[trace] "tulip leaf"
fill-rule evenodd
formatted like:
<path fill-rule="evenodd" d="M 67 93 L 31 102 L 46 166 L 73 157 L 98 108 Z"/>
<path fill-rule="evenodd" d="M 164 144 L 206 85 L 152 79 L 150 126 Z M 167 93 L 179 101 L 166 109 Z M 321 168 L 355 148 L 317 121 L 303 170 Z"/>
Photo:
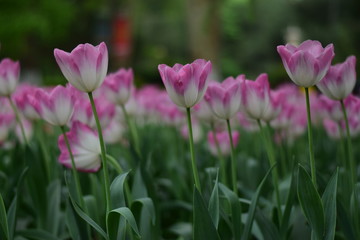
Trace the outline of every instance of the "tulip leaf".
<path fill-rule="evenodd" d="M 61 201 L 60 203 L 61 197 L 61 185 L 60 180 L 53 180 L 55 181 L 51 182 L 47 188 L 47 197 L 48 201 L 47 208 L 47 226 L 46 228 L 50 233 L 55 234 L 58 232 L 60 219 L 61 212 L 60 211 L 60 207 Z"/>
<path fill-rule="evenodd" d="M 141 237 L 134 217 L 130 209 L 126 207 L 121 207 L 110 211 L 107 216 L 108 228 L 109 240 L 118 239 L 118 230 L 121 217 L 125 217 L 124 218 L 130 225 L 132 229 L 136 234 L 139 237 Z"/>
<path fill-rule="evenodd" d="M 296 188 L 297 180 L 296 173 L 297 173 L 295 169 L 294 170 L 291 177 L 291 181 L 288 194 L 287 197 L 284 213 L 283 214 L 281 223 L 280 228 L 280 234 L 284 239 L 288 231 L 289 222 L 291 213 L 292 207 L 296 198 Z"/>
<path fill-rule="evenodd" d="M 78 224 L 76 220 L 76 216 L 72 206 L 71 207 L 70 199 L 68 199 L 66 206 L 65 215 L 66 225 L 68 229 L 71 239 L 76 240 L 80 240 L 81 238 L 80 230 L 77 226 Z"/>
<path fill-rule="evenodd" d="M 309 175 L 303 167 L 299 164 L 298 179 L 298 184 L 297 188 L 298 194 L 298 198 L 303 212 L 311 228 L 314 233 L 315 239 L 319 240 L 324 238 L 324 234 L 325 222 L 324 215 L 324 211 L 322 203 L 319 195 Z"/>
<path fill-rule="evenodd" d="M 329 181 L 327 186 L 323 194 L 322 199 L 324 205 L 325 227 L 325 240 L 333 240 L 335 236 L 336 219 L 336 215 L 337 211 L 336 204 L 337 184 L 338 180 L 338 168 Z"/>
<path fill-rule="evenodd" d="M 2 230 L 3 234 L 5 235 L 5 239 L 8 240 L 10 240 L 9 233 L 8 223 L 7 218 L 6 210 L 1 193 L 0 195 L 0 223 Z"/>
<path fill-rule="evenodd" d="M 261 191 L 267 179 L 275 165 L 273 165 L 267 172 L 257 189 L 252 199 L 250 206 L 249 211 L 242 238 L 242 240 L 246 240 L 249 239 L 254 219 L 256 207 L 260 196 Z"/>
<path fill-rule="evenodd" d="M 131 206 L 132 211 L 139 223 L 140 231 L 141 235 L 143 239 L 157 239 L 154 234 L 156 233 L 154 227 L 156 223 L 156 216 L 154 204 L 152 199 L 150 198 L 141 198 L 134 200 L 134 201 Z"/>
<path fill-rule="evenodd" d="M 239 199 L 234 192 L 233 192 L 224 185 L 220 183 L 219 182 L 219 186 L 220 190 L 227 200 L 230 206 L 231 212 L 232 227 L 234 239 L 237 240 L 241 239 L 242 233 L 242 223 L 241 216 L 242 212 L 240 200 Z"/>
<path fill-rule="evenodd" d="M 217 175 L 212 193 L 210 197 L 209 203 L 208 210 L 215 226 L 217 230 L 218 227 L 219 221 L 219 196 L 218 177 L 218 173 L 217 171 Z"/>
<path fill-rule="evenodd" d="M 220 238 L 209 213 L 207 207 L 206 209 L 205 203 L 201 195 L 198 190 L 194 186 L 193 205 L 194 203 L 193 212 L 194 219 L 193 226 L 194 226 L 193 233 L 193 239 L 196 240 L 219 240 Z"/>
<path fill-rule="evenodd" d="M 36 240 L 60 240 L 60 239 L 54 236 L 50 233 L 41 229 L 26 229 L 28 230 L 23 230 L 16 232 L 20 235 L 24 237 Z"/>
<path fill-rule="evenodd" d="M 279 233 L 274 223 L 267 218 L 266 217 L 263 213 L 262 211 L 257 211 L 255 217 L 261 232 L 264 237 L 265 240 L 275 240 L 284 239 L 286 238 L 281 238 Z"/>
<path fill-rule="evenodd" d="M 126 172 L 116 177 L 113 181 L 110 187 L 110 191 L 112 207 L 115 209 L 120 207 L 124 207 L 126 206 L 125 195 L 125 189 L 124 185 L 126 180 L 127 175 L 128 177 L 129 172 Z"/>

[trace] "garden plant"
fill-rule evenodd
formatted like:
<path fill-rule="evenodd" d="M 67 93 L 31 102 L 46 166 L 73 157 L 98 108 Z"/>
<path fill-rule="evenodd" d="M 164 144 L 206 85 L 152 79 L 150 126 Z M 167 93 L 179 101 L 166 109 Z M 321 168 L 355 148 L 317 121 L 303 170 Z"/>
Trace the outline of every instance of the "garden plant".
<path fill-rule="evenodd" d="M 333 64 L 336 46 L 330 44 L 325 47 L 319 41 L 307 40 L 297 46 L 288 44 L 276 47 L 290 81 L 271 88 L 267 73 L 262 73 L 254 80 L 246 79 L 246 73 L 220 81 L 213 79 L 211 61 L 198 59 L 189 64 L 159 65 L 159 85 L 134 86 L 134 70 L 122 68 L 113 73 L 108 73 L 108 50 L 104 41 L 96 46 L 87 43 L 79 45 L 70 52 L 54 49 L 54 57 L 65 79 L 62 86 L 35 86 L 19 82 L 20 63 L 7 58 L 0 61 L 0 239 L 8 240 L 35 239 L 41 240 L 140 239 L 248 240 L 253 239 L 275 240 L 296 239 L 328 240 L 335 239 L 360 239 L 360 202 L 359 163 L 360 97 L 352 94 L 356 83 L 355 56 L 351 56 L 341 63 Z"/>

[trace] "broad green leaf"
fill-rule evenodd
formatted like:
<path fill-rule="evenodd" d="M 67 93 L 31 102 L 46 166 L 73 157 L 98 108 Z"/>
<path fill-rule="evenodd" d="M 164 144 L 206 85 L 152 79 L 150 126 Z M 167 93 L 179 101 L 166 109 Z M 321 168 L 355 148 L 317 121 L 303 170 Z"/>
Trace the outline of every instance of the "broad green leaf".
<path fill-rule="evenodd" d="M 280 234 L 282 237 L 284 239 L 288 231 L 289 224 L 290 220 L 290 216 L 292 208 L 293 205 L 296 198 L 296 190 L 297 182 L 296 171 L 294 170 L 291 177 L 291 181 L 287 198 L 285 208 L 282 219 L 280 227 Z"/>
<path fill-rule="evenodd" d="M 239 199 L 234 192 L 233 192 L 224 185 L 220 183 L 219 182 L 219 186 L 220 190 L 227 200 L 230 206 L 231 212 L 231 218 L 233 234 L 235 240 L 237 240 L 241 239 L 242 233 L 242 222 L 241 217 L 242 213 L 241 204 Z"/>
<path fill-rule="evenodd" d="M 342 201 L 338 201 L 337 208 L 338 212 L 339 224 L 345 236 L 345 239 L 350 240 L 356 240 L 353 229 L 351 223 L 350 219 L 349 214 L 343 204 Z"/>
<path fill-rule="evenodd" d="M 298 193 L 298 197 L 301 207 L 306 218 L 317 240 L 323 239 L 324 235 L 325 226 L 324 211 L 322 203 L 319 195 L 309 175 L 303 167 L 299 164 L 298 181 L 298 185 L 297 189 Z"/>
<path fill-rule="evenodd" d="M 267 172 L 257 189 L 253 197 L 252 198 L 251 204 L 249 210 L 247 221 L 245 225 L 244 231 L 243 233 L 242 240 L 246 240 L 249 239 L 252 226 L 254 219 L 256 207 L 258 202 L 261 191 L 267 179 L 275 165 L 273 165 Z"/>
<path fill-rule="evenodd" d="M 107 218 L 109 239 L 111 240 L 118 239 L 118 229 L 121 217 L 124 217 L 138 237 L 141 237 L 134 217 L 132 213 L 129 208 L 125 207 L 120 207 L 109 212 Z"/>
<path fill-rule="evenodd" d="M 7 217 L 6 210 L 1 193 L 0 196 L 0 224 L 3 232 L 6 238 L 6 240 L 8 240 L 10 239 L 9 235 L 9 231 Z"/>
<path fill-rule="evenodd" d="M 154 226 L 156 222 L 156 219 L 155 208 L 151 198 L 142 198 L 134 200 L 131 206 L 131 209 L 135 212 L 141 212 L 138 210 L 142 209 L 145 209 L 149 214 L 151 217 L 151 221 Z"/>
<path fill-rule="evenodd" d="M 66 226 L 67 226 L 71 239 L 75 240 L 79 240 L 81 239 L 79 230 L 77 226 L 76 216 L 72 206 L 71 207 L 70 198 L 67 202 L 66 206 L 65 215 Z"/>
<path fill-rule="evenodd" d="M 156 216 L 154 204 L 152 199 L 150 198 L 142 198 L 134 200 L 131 206 L 131 209 L 136 219 L 137 219 L 140 230 L 141 235 L 143 239 L 156 239 L 160 237 L 155 234 L 157 233 L 154 228 L 154 227 L 156 223 Z"/>
<path fill-rule="evenodd" d="M 46 230 L 55 235 L 57 234 L 59 228 L 59 224 L 61 212 L 60 213 L 61 195 L 61 184 L 59 179 L 52 181 L 47 188 L 47 197 L 48 201 L 47 208 L 47 223 Z"/>
<path fill-rule="evenodd" d="M 220 238 L 207 209 L 205 205 L 204 201 L 201 195 L 198 190 L 194 186 L 194 196 L 193 205 L 194 203 L 193 212 L 194 218 L 193 227 L 194 225 L 193 234 L 193 239 L 196 240 L 219 240 Z"/>
<path fill-rule="evenodd" d="M 36 240 L 60 240 L 60 239 L 48 232 L 40 229 L 30 229 L 26 230 L 22 230 L 17 232 L 19 234 L 24 237 Z"/>
<path fill-rule="evenodd" d="M 126 206 L 125 197 L 125 184 L 126 178 L 129 172 L 126 172 L 116 177 L 111 184 L 110 189 L 111 200 L 112 206 L 115 209 L 120 207 L 124 207 Z"/>
<path fill-rule="evenodd" d="M 261 232 L 265 240 L 277 240 L 282 239 L 274 223 L 268 219 L 266 217 L 263 213 L 262 211 L 257 211 L 255 217 Z"/>
<path fill-rule="evenodd" d="M 336 218 L 337 213 L 336 202 L 337 187 L 338 177 L 338 168 L 329 181 L 327 186 L 323 194 L 322 199 L 324 205 L 325 227 L 325 240 L 333 240 L 335 236 Z"/>
<path fill-rule="evenodd" d="M 216 179 L 212 193 L 210 197 L 208 209 L 209 212 L 212 220 L 213 220 L 214 225 L 218 230 L 219 218 L 219 202 L 218 177 L 218 171 L 217 174 Z"/>
<path fill-rule="evenodd" d="M 86 195 L 85 197 L 84 195 L 84 200 L 88 215 L 96 222 L 100 222 L 100 215 L 101 211 L 98 207 L 98 203 L 96 197 L 92 195 Z"/>

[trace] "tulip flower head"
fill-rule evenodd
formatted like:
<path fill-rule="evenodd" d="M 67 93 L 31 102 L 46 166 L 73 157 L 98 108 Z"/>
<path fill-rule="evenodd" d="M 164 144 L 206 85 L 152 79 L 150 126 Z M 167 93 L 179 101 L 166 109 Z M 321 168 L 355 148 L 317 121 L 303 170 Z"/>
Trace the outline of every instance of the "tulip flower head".
<path fill-rule="evenodd" d="M 47 91 L 41 89 L 37 91 L 36 96 L 40 103 L 40 111 L 39 113 L 42 118 L 51 124 L 57 126 L 65 126 L 68 122 L 72 115 L 74 108 L 74 99 L 71 94 L 68 88 L 59 85 L 51 90 L 50 92 L 45 92 Z"/>
<path fill-rule="evenodd" d="M 81 91 L 88 93 L 92 92 L 100 86 L 103 82 L 105 78 L 107 72 L 108 64 L 108 53 L 106 45 L 103 41 L 98 46 L 94 46 L 88 43 L 79 45 L 69 53 L 62 50 L 56 49 L 54 51 L 54 55 L 59 66 L 63 74 L 68 81 L 75 87 Z"/>
<path fill-rule="evenodd" d="M 12 114 L 8 113 L 9 114 L 0 114 L 0 143 L 4 142 L 7 139 L 9 132 L 12 128 L 14 124 L 15 118 L 16 117 Z"/>
<path fill-rule="evenodd" d="M 41 118 L 39 114 L 41 110 L 40 109 L 40 104 L 39 100 L 36 96 L 37 92 L 39 89 L 35 87 L 27 86 L 20 94 L 16 94 L 15 98 L 15 102 L 18 108 L 24 116 L 28 119 L 32 120 L 36 120 Z"/>
<path fill-rule="evenodd" d="M 205 95 L 205 100 L 208 104 L 215 116 L 222 119 L 229 119 L 233 117 L 238 111 L 240 107 L 241 101 L 241 96 L 240 98 L 241 91 L 240 87 L 241 81 L 245 79 L 245 75 L 239 75 L 236 79 L 230 76 L 221 83 L 217 83 L 215 82 L 210 84 L 207 91 Z"/>
<path fill-rule="evenodd" d="M 224 156 L 228 156 L 230 154 L 231 150 L 230 140 L 229 135 L 227 131 L 220 131 L 222 132 L 217 132 L 214 136 L 213 132 L 209 132 L 208 135 L 208 144 L 210 152 L 215 156 L 218 156 L 218 153 L 216 145 L 215 138 L 216 136 L 217 142 L 218 140 L 220 150 L 222 155 Z M 239 139 L 239 134 L 236 130 L 232 132 L 232 137 L 234 145 L 235 147 L 238 143 Z"/>
<path fill-rule="evenodd" d="M 100 153 L 101 153 L 99 141 L 97 133 L 85 124 L 79 122 L 75 122 L 72 126 L 69 132 L 66 133 L 68 139 L 71 147 L 71 151 L 74 157 L 75 166 L 78 171 L 89 172 L 94 172 L 98 171 L 101 166 Z M 59 162 L 63 165 L 69 168 L 72 168 L 70 155 L 63 135 L 59 135 L 58 145 L 61 152 L 59 158 Z"/>
<path fill-rule="evenodd" d="M 275 113 L 277 107 L 277 103 L 273 102 L 270 96 L 270 87 L 267 74 L 260 74 L 255 81 L 249 80 L 244 79 L 241 88 L 241 93 L 243 108 L 243 110 L 250 118 L 263 120 L 269 120 L 273 119 L 273 115 L 277 115 L 271 112 L 271 107 Z"/>
<path fill-rule="evenodd" d="M 298 48 L 290 44 L 286 44 L 285 46 L 281 45 L 277 47 L 277 50 L 280 55 L 282 59 L 283 64 L 287 73 L 292 81 L 299 86 L 304 87 L 310 87 L 315 85 L 324 77 L 328 70 L 331 64 L 334 54 L 333 44 L 329 44 L 324 49 L 319 41 L 307 40 L 302 43 Z"/>
<path fill-rule="evenodd" d="M 15 90 L 19 80 L 20 70 L 20 65 L 18 61 L 12 61 L 11 59 L 5 58 L 7 59 L 3 59 L 0 63 L 0 96 L 4 96 L 6 97 L 11 95 Z"/>
<path fill-rule="evenodd" d="M 356 56 L 349 56 L 345 62 L 331 66 L 328 71 L 324 78 L 316 85 L 324 95 L 325 94 L 328 98 L 335 100 L 342 100 L 346 98 L 351 93 L 355 86 L 356 80 L 356 71 L 355 67 L 356 63 Z"/>
<path fill-rule="evenodd" d="M 121 69 L 115 73 L 109 74 L 105 79 L 104 84 L 107 90 L 108 96 L 110 100 L 118 105 L 123 105 L 129 100 L 133 87 L 133 81 L 134 77 L 132 69 Z"/>
<path fill-rule="evenodd" d="M 210 61 L 206 61 L 202 59 L 196 59 L 193 63 L 184 65 L 176 64 L 172 67 L 170 67 L 164 64 L 160 64 L 158 67 L 159 72 L 167 92 L 173 102 L 177 105 L 181 107 L 190 108 L 200 101 L 203 97 L 207 88 L 208 78 L 212 66 Z"/>

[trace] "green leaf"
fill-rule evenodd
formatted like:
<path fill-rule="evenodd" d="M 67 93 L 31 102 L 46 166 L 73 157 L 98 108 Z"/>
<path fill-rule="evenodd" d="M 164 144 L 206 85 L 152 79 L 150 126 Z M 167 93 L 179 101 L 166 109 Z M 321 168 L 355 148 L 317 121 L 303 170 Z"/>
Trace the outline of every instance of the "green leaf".
<path fill-rule="evenodd" d="M 125 184 L 126 178 L 129 173 L 130 172 L 126 172 L 116 177 L 113 181 L 110 187 L 110 191 L 112 207 L 116 209 L 117 208 L 126 206 L 125 197 Z"/>
<path fill-rule="evenodd" d="M 284 239 L 288 231 L 289 224 L 290 220 L 290 216 L 293 204 L 294 204 L 296 193 L 297 192 L 296 190 L 297 180 L 296 173 L 295 169 L 294 169 L 291 176 L 291 181 L 287 198 L 285 208 L 282 219 L 280 227 L 280 234 L 282 237 Z"/>
<path fill-rule="evenodd" d="M 264 237 L 265 240 L 276 240 L 283 239 L 285 238 L 281 238 L 279 233 L 274 223 L 268 219 L 266 217 L 263 213 L 262 211 L 257 211 L 255 217 L 261 232 Z"/>
<path fill-rule="evenodd" d="M 212 193 L 210 197 L 208 209 L 209 212 L 212 220 L 216 228 L 217 229 L 218 229 L 219 219 L 219 197 L 218 176 L 218 172 L 217 170 L 217 175 L 214 187 Z"/>
<path fill-rule="evenodd" d="M 242 223 L 241 216 L 242 212 L 240 200 L 239 199 L 234 192 L 233 192 L 224 185 L 220 183 L 219 182 L 219 186 L 220 190 L 227 200 L 230 206 L 231 212 L 232 227 L 234 239 L 237 240 L 241 239 L 242 233 Z"/>
<path fill-rule="evenodd" d="M 303 212 L 308 222 L 311 227 L 312 231 L 314 231 L 314 235 L 318 240 L 323 239 L 324 235 L 325 226 L 324 211 L 322 203 L 319 195 L 309 175 L 303 167 L 299 164 L 298 181 L 298 185 L 297 189 L 298 193 L 298 198 Z"/>
<path fill-rule="evenodd" d="M 7 217 L 6 210 L 1 193 L 0 195 L 0 222 L 2 230 L 7 240 L 11 239 L 10 238 L 9 235 L 9 231 Z"/>
<path fill-rule="evenodd" d="M 46 230 L 53 234 L 57 234 L 59 227 L 61 212 L 60 213 L 61 193 L 61 184 L 59 179 L 52 181 L 47 188 L 47 223 Z"/>
<path fill-rule="evenodd" d="M 79 240 L 81 239 L 79 230 L 77 226 L 78 226 L 76 219 L 76 216 L 72 206 L 71 207 L 70 198 L 67 202 L 66 206 L 66 210 L 65 215 L 66 225 L 68 229 L 71 239 L 75 240 Z"/>
<path fill-rule="evenodd" d="M 151 217 L 151 221 L 153 225 L 155 225 L 156 219 L 155 208 L 153 202 L 151 198 L 142 198 L 134 200 L 131 206 L 133 212 L 140 212 L 141 209 L 145 209 Z"/>
<path fill-rule="evenodd" d="M 335 236 L 336 218 L 337 211 L 336 204 L 337 185 L 338 181 L 338 168 L 329 181 L 327 186 L 323 194 L 322 199 L 324 205 L 325 227 L 325 240 L 333 240 Z"/>
<path fill-rule="evenodd" d="M 142 198 L 134 200 L 131 206 L 131 209 L 139 224 L 138 224 L 140 228 L 140 232 L 143 239 L 157 239 L 156 232 L 154 228 L 154 227 L 156 223 L 156 216 L 154 204 L 152 199 L 150 198 Z"/>
<path fill-rule="evenodd" d="M 19 234 L 24 237 L 37 240 L 60 240 L 60 239 L 54 236 L 50 233 L 46 231 L 39 229 L 30 229 L 26 230 L 22 230 L 17 232 Z"/>
<path fill-rule="evenodd" d="M 193 239 L 196 240 L 219 240 L 220 238 L 207 209 L 205 205 L 204 201 L 201 195 L 198 190 L 194 186 L 194 198 L 193 203 L 194 205 L 193 209 L 194 219 L 193 225 L 194 225 L 193 235 Z"/>
<path fill-rule="evenodd" d="M 132 213 L 129 208 L 125 207 L 120 207 L 109 212 L 107 217 L 109 240 L 118 239 L 117 235 L 119 231 L 118 230 L 119 225 L 121 216 L 125 218 L 125 220 L 129 223 L 131 227 L 138 237 L 141 237 L 134 217 Z"/>
<path fill-rule="evenodd" d="M 267 172 L 257 189 L 253 197 L 252 198 L 251 204 L 249 210 L 247 221 L 244 229 L 242 240 L 246 240 L 249 239 L 252 226 L 254 219 L 256 207 L 258 202 L 261 191 L 267 179 L 275 165 L 273 165 Z"/>

